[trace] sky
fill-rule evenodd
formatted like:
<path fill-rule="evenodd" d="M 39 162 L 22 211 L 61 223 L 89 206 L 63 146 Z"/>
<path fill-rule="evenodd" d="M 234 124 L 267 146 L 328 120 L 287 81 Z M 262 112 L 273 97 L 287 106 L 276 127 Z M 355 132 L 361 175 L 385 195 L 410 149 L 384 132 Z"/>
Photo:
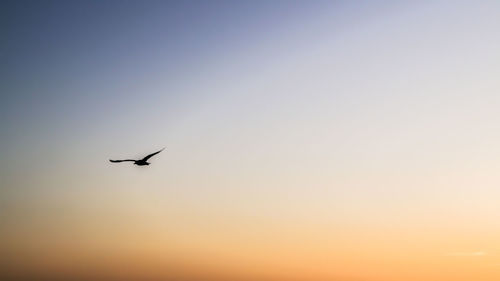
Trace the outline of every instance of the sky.
<path fill-rule="evenodd" d="M 12 276 L 78 276 L 96 280 L 220 280 L 373 281 L 495 281 L 500 279 L 500 177 L 500 110 L 500 1 L 252 1 L 5 1 L 1 2 L 0 91 L 0 274 Z M 165 147 L 165 151 L 151 159 L 151 166 L 139 167 L 127 163 L 111 164 L 107 159 L 138 158 Z"/>

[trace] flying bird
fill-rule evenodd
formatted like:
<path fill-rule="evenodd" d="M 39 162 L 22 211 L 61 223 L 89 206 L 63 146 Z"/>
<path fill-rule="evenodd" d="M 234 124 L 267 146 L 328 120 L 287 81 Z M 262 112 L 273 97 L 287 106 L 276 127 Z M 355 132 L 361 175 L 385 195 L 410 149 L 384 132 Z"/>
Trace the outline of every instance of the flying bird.
<path fill-rule="evenodd" d="M 156 152 L 150 154 L 139 160 L 130 159 L 120 160 L 110 160 L 112 159 L 108 160 L 113 163 L 125 162 L 127 161 L 134 162 L 133 164 L 140 166 L 150 165 L 150 163 L 146 161 L 166 148 L 164 148 Z"/>

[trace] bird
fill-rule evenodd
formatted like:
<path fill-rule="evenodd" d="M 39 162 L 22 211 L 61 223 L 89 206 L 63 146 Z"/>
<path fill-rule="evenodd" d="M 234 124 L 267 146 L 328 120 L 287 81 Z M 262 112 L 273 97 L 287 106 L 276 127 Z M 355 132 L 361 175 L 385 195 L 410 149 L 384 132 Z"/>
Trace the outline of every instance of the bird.
<path fill-rule="evenodd" d="M 113 163 L 125 162 L 127 161 L 134 162 L 133 164 L 140 166 L 143 166 L 150 165 L 150 163 L 146 161 L 155 155 L 163 151 L 165 148 L 162 149 L 156 152 L 150 154 L 139 160 L 132 159 L 116 160 L 110 160 L 112 159 L 108 160 Z"/>

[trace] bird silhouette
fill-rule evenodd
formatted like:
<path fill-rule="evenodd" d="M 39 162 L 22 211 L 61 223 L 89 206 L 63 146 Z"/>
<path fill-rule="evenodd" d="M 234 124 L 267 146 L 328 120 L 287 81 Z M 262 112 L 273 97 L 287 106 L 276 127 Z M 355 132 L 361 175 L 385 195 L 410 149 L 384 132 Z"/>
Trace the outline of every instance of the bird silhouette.
<path fill-rule="evenodd" d="M 133 164 L 140 166 L 143 166 L 150 165 L 150 163 L 146 161 L 166 148 L 164 148 L 156 152 L 150 154 L 139 160 L 132 159 L 116 160 L 110 160 L 112 159 L 108 160 L 113 163 L 125 162 L 129 161 L 130 162 L 134 162 Z"/>

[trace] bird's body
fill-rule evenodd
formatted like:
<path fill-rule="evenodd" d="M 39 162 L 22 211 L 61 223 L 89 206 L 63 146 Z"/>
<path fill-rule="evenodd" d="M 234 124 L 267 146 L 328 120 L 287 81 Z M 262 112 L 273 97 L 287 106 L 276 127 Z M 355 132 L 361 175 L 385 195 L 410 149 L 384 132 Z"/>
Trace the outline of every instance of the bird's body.
<path fill-rule="evenodd" d="M 150 163 L 142 160 L 137 160 L 139 161 L 135 161 L 134 164 L 139 166 L 143 166 L 150 165 Z"/>
<path fill-rule="evenodd" d="M 134 162 L 133 164 L 137 165 L 138 166 L 146 166 L 151 164 L 148 162 L 147 161 L 148 159 L 164 150 L 164 148 L 154 153 L 150 154 L 143 158 L 138 160 L 131 159 L 119 160 L 110 160 L 112 159 L 108 160 L 113 163 L 126 162 Z"/>

